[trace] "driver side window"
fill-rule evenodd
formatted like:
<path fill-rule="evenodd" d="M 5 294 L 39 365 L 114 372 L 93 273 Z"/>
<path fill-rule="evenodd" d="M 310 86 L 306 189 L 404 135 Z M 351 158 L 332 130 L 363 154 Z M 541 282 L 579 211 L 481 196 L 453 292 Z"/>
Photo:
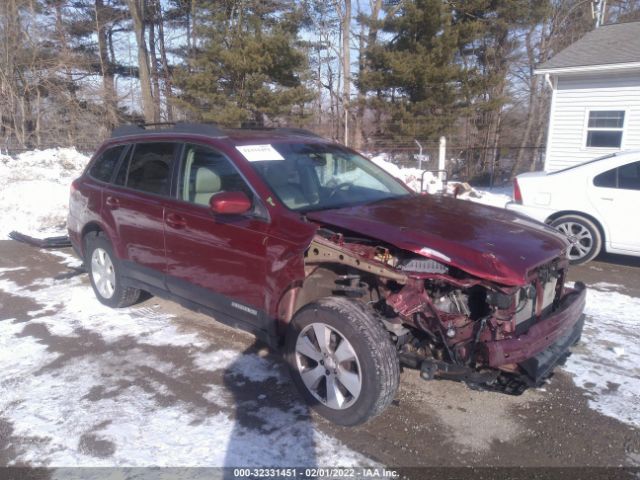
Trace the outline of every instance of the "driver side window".
<path fill-rule="evenodd" d="M 200 205 L 208 206 L 212 195 L 222 192 L 234 192 L 239 191 L 244 193 L 252 200 L 253 193 L 230 160 L 221 153 L 207 147 L 188 144 L 185 148 L 183 156 L 179 186 L 179 199 Z"/>

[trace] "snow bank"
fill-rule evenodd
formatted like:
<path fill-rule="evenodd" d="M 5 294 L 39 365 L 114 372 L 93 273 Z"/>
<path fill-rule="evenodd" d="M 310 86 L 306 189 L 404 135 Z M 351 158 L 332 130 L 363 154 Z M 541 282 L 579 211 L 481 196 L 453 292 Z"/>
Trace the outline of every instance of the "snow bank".
<path fill-rule="evenodd" d="M 0 409 L 3 418 L 10 426 L 10 442 L 16 451 L 9 463 L 54 467 L 127 467 L 306 466 L 372 466 L 376 464 L 318 428 L 288 382 L 284 363 L 233 348 L 228 341 L 218 350 L 208 336 L 176 326 L 172 315 L 163 312 L 160 305 L 149 302 L 137 307 L 113 310 L 97 302 L 84 276 L 62 279 L 44 278 L 23 286 L 12 281 L 18 268 L 0 268 L 0 291 L 33 306 L 27 313 L 29 322 L 7 319 L 0 321 Z M 77 267 L 79 262 L 61 252 L 55 252 L 64 262 Z M 256 396 L 248 385 L 263 393 Z"/>
<path fill-rule="evenodd" d="M 13 230 L 38 236 L 65 234 L 70 182 L 79 176 L 90 159 L 73 148 L 59 148 L 54 149 L 28 151 L 13 158 L 5 155 L 0 156 L 0 211 L 2 218 L 0 225 L 0 239 L 6 238 L 8 233 Z"/>
<path fill-rule="evenodd" d="M 420 192 L 423 186 L 428 193 L 437 193 L 442 191 L 444 187 L 443 183 L 437 176 L 430 172 L 425 173 L 424 171 L 417 168 L 413 168 L 401 167 L 391 162 L 387 154 L 381 154 L 371 157 L 371 160 L 390 174 L 399 179 L 416 192 Z M 511 187 L 505 188 L 484 189 L 472 188 L 457 196 L 459 199 L 466 200 L 487 205 L 504 208 L 507 202 L 511 201 Z M 461 182 L 447 182 L 447 193 L 452 194 L 456 187 Z M 421 184 L 424 175 L 424 185 Z"/>
<path fill-rule="evenodd" d="M 413 168 L 401 167 L 391 162 L 387 154 L 380 154 L 369 158 L 375 163 L 394 177 L 399 179 L 416 192 L 421 192 L 421 186 L 422 176 L 424 171 L 417 168 Z M 434 192 L 442 190 L 443 185 L 440 179 L 428 171 L 424 176 L 424 188 L 429 192 Z"/>
<path fill-rule="evenodd" d="M 459 195 L 458 198 L 461 199 L 483 204 L 501 208 L 504 208 L 509 201 L 513 200 L 511 195 L 512 191 L 511 187 L 500 187 L 498 188 L 489 189 L 479 188 L 473 188 L 470 190 Z"/>

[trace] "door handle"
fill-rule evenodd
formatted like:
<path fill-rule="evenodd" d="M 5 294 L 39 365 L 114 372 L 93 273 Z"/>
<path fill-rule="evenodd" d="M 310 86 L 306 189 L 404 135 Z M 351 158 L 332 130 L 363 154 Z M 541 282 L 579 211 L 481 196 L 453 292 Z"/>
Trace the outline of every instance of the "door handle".
<path fill-rule="evenodd" d="M 111 209 L 116 210 L 119 206 L 119 201 L 116 197 L 108 196 L 105 201 L 106 206 Z"/>
<path fill-rule="evenodd" d="M 601 197 L 600 196 L 601 200 L 608 201 L 613 201 L 613 198 L 609 197 Z"/>
<path fill-rule="evenodd" d="M 168 213 L 170 214 L 167 214 L 165 219 L 165 223 L 172 228 L 179 229 L 183 228 L 186 226 L 186 222 L 184 218 L 181 216 L 177 214 L 173 213 Z"/>

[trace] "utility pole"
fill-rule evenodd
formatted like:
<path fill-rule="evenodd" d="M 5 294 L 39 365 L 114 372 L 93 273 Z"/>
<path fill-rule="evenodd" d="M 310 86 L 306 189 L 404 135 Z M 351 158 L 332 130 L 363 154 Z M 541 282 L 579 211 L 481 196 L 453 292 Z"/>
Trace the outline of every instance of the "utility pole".
<path fill-rule="evenodd" d="M 591 5 L 592 7 L 592 16 L 595 21 L 595 29 L 601 26 L 605 17 L 606 9 L 606 0 L 593 0 Z"/>

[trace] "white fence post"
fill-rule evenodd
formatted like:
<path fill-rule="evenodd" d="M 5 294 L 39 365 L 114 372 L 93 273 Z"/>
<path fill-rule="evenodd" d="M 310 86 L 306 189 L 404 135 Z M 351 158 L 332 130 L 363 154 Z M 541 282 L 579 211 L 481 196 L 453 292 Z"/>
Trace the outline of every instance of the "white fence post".
<path fill-rule="evenodd" d="M 418 167 L 421 171 L 422 170 L 423 150 L 423 148 L 419 141 L 416 139 L 414 139 L 414 142 L 418 145 L 419 149 L 418 160 Z"/>
<path fill-rule="evenodd" d="M 446 138 L 442 135 L 439 140 L 439 151 L 438 170 L 445 170 L 445 166 L 446 146 Z M 440 177 L 440 172 L 439 175 Z"/>

